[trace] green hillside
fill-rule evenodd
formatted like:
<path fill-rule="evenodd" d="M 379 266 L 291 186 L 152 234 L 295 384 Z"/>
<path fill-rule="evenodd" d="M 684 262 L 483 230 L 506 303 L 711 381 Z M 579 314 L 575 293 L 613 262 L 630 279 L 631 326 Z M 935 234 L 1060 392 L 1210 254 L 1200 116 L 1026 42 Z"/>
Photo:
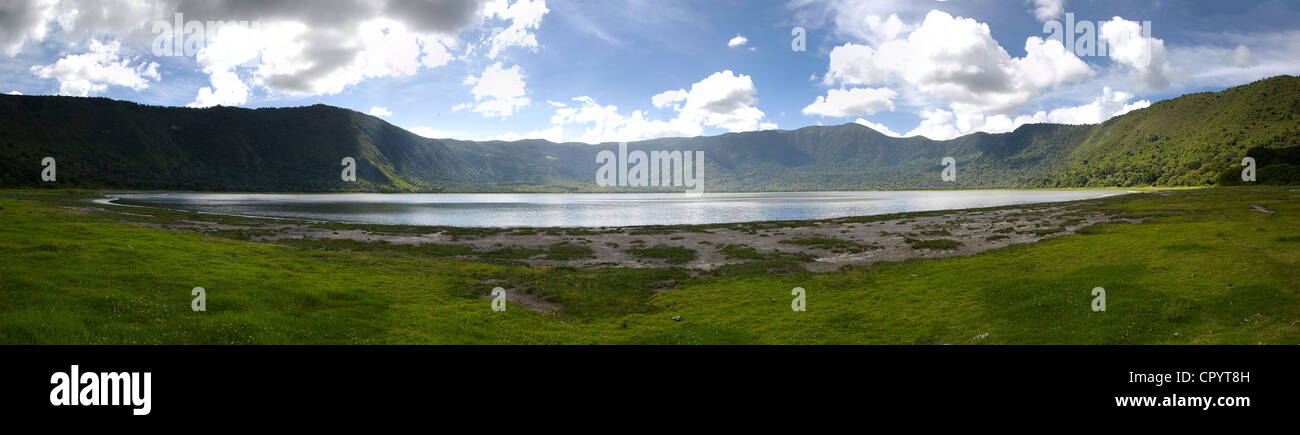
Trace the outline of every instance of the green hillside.
<path fill-rule="evenodd" d="M 542 140 L 482 142 L 426 139 L 364 113 L 329 106 L 265 109 L 156 107 L 99 98 L 0 95 L 0 187 L 68 187 L 221 191 L 550 192 L 602 191 L 595 183 L 597 151 L 617 149 L 617 144 L 552 143 Z M 946 141 L 889 137 L 858 124 L 727 134 L 708 137 L 659 139 L 630 143 L 628 149 L 705 151 L 707 191 L 885 190 L 894 189 L 1183 186 L 1239 183 L 1240 160 L 1249 154 L 1258 160 L 1260 184 L 1300 183 L 1300 77 L 1280 76 L 1220 92 L 1194 94 L 1160 102 L 1094 126 L 1027 125 L 1007 134 L 977 133 Z M 39 162 L 47 155 L 58 159 L 58 182 L 42 183 Z M 357 183 L 344 183 L 339 176 L 343 157 L 358 160 Z M 943 157 L 957 159 L 957 182 L 942 182 L 939 176 Z"/>
<path fill-rule="evenodd" d="M 1239 175 L 1241 161 L 1253 148 L 1272 149 L 1300 147 L 1300 77 L 1280 76 L 1215 93 L 1198 93 L 1155 103 L 1151 107 L 1111 119 L 1093 128 L 1091 133 L 1069 156 L 1062 180 L 1042 180 L 1041 186 L 1177 186 L 1214 184 L 1225 170 Z M 1259 170 L 1260 182 L 1273 171 Z"/>

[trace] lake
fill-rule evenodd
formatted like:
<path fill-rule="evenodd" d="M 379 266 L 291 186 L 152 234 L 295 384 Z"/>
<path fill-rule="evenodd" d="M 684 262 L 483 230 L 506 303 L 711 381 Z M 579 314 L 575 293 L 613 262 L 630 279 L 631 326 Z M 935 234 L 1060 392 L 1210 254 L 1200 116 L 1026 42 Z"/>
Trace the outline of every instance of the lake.
<path fill-rule="evenodd" d="M 228 194 L 206 193 L 128 194 L 120 196 L 124 203 L 218 214 L 377 224 L 479 227 L 584 227 L 699 224 L 755 221 L 820 219 L 905 212 L 956 209 L 1081 200 L 1126 193 L 1121 191 L 970 190 L 965 191 L 812 192 L 790 193 L 707 193 L 699 197 L 687 197 L 680 193 L 648 194 Z"/>

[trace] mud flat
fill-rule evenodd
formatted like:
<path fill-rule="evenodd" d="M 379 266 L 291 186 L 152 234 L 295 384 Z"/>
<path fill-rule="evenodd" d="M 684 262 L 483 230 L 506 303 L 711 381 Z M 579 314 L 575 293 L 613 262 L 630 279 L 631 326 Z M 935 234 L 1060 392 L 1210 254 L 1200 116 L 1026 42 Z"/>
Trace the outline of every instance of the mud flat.
<path fill-rule="evenodd" d="M 512 259 L 530 265 L 570 266 L 577 268 L 628 267 L 632 268 L 677 267 L 707 271 L 721 266 L 784 256 L 797 258 L 806 270 L 817 272 L 882 262 L 970 255 L 997 248 L 1071 234 L 1092 224 L 1135 221 L 1094 210 L 1095 199 L 1074 202 L 1011 206 L 982 209 L 924 212 L 818 220 L 778 221 L 701 225 L 582 228 L 473 228 L 361 225 L 276 219 L 244 218 L 181 212 L 186 218 L 147 222 L 130 219 L 157 210 L 143 207 L 115 207 L 100 201 L 93 209 L 121 215 L 124 223 L 173 230 L 233 235 L 248 240 L 279 243 L 339 240 L 392 245 L 458 247 L 464 251 L 454 256 L 466 259 L 508 251 L 525 253 Z M 551 255 L 558 246 L 565 249 L 568 255 Z"/>

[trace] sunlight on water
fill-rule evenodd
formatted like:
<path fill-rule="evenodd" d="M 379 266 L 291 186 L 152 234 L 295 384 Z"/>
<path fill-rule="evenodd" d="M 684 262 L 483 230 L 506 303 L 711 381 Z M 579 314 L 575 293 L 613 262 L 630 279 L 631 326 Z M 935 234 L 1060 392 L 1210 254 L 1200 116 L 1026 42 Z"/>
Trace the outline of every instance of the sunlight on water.
<path fill-rule="evenodd" d="M 800 193 L 714 193 L 692 198 L 679 193 L 657 194 L 133 194 L 120 196 L 126 203 L 220 214 L 304 219 L 374 224 L 494 227 L 583 227 L 698 224 L 775 220 L 819 219 L 904 212 L 970 208 L 1089 199 L 1124 193 L 1120 191 L 1050 191 L 983 190 L 975 191 L 818 192 Z"/>

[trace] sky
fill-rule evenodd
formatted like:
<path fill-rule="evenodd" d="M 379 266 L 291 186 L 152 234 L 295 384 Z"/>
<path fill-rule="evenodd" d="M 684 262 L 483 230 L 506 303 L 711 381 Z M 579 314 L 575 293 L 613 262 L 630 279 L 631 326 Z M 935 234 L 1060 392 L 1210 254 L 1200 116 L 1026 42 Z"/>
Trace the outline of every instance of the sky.
<path fill-rule="evenodd" d="M 287 107 L 326 104 L 365 112 L 427 137 L 481 140 L 541 139 L 592 143 L 859 123 L 891 136 L 925 136 L 939 141 L 975 132 L 1004 133 L 1026 123 L 1094 123 L 1186 93 L 1220 90 L 1280 74 L 1300 74 L 1300 2 L 1285 0 L 1182 1 L 1022 0 L 293 0 L 0 0 L 0 93 L 104 97 L 160 106 Z"/>

